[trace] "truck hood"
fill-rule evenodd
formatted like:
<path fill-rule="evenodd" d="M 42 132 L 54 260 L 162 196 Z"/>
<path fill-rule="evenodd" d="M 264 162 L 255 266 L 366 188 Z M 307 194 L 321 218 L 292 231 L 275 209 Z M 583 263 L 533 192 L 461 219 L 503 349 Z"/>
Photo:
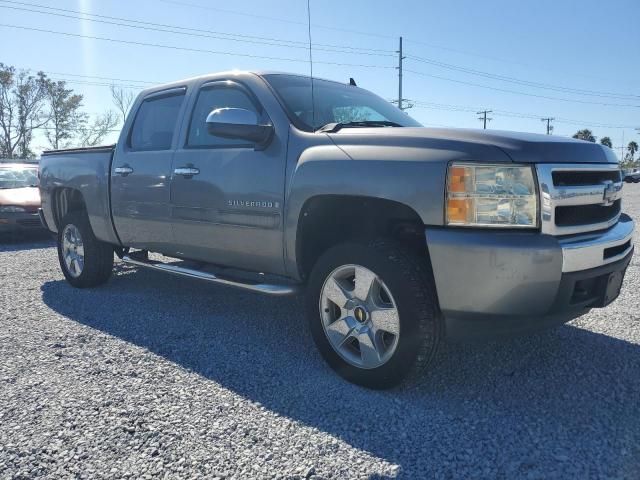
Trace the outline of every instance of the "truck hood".
<path fill-rule="evenodd" d="M 38 187 L 21 187 L 23 188 L 0 189 L 0 206 L 10 205 L 24 207 L 27 211 L 34 212 L 39 208 L 41 203 L 39 191 Z"/>
<path fill-rule="evenodd" d="M 617 163 L 617 158 L 612 150 L 596 143 L 556 136 L 505 131 L 467 129 L 404 127 L 400 128 L 346 128 L 330 134 L 331 139 L 351 157 L 357 159 L 361 154 L 370 155 L 370 152 L 364 152 L 361 147 L 381 147 L 420 148 L 453 151 L 464 156 L 469 156 L 469 160 L 486 161 L 492 150 L 497 157 L 494 161 L 505 161 L 502 152 L 515 163 Z M 495 149 L 502 150 L 499 154 Z"/>

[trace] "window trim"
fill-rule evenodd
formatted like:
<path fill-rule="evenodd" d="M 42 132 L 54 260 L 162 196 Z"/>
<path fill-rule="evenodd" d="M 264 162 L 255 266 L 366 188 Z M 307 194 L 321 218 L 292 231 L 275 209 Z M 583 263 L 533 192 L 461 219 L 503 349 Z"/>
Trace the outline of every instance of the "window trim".
<path fill-rule="evenodd" d="M 183 102 L 180 106 L 180 112 L 182 109 L 186 98 L 187 86 L 182 87 L 172 88 L 169 89 L 153 92 L 144 97 L 138 106 L 127 135 L 126 145 L 128 152 L 159 152 L 172 150 L 174 142 L 180 123 L 180 113 L 178 114 L 172 135 L 171 144 L 168 149 L 158 149 L 154 148 L 144 149 L 133 148 L 132 143 L 132 133 L 143 105 L 147 102 L 153 101 L 175 96 L 183 96 Z"/>
<path fill-rule="evenodd" d="M 234 89 L 239 90 L 246 95 L 249 100 L 254 106 L 259 116 L 267 116 L 269 124 L 271 121 L 266 111 L 253 92 L 245 85 L 237 81 L 225 79 L 227 80 L 215 80 L 204 83 L 199 88 L 191 107 L 189 116 L 189 120 L 184 138 L 184 143 L 182 147 L 184 150 L 223 149 L 227 149 L 231 148 L 236 149 L 244 148 L 255 149 L 255 144 L 251 143 L 243 143 L 220 145 L 189 145 L 189 138 L 195 111 L 201 94 L 203 90 L 222 89 Z"/>

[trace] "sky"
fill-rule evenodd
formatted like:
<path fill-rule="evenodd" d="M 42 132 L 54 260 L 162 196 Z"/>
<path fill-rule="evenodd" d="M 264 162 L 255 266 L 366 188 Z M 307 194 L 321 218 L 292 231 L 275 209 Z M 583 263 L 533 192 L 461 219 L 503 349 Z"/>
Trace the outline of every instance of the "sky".
<path fill-rule="evenodd" d="M 310 0 L 313 67 L 315 76 L 346 82 L 353 76 L 358 85 L 390 100 L 398 97 L 398 37 L 403 36 L 403 97 L 415 106 L 406 111 L 425 126 L 483 128 L 476 112 L 490 109 L 488 128 L 545 133 L 546 125 L 540 118 L 553 117 L 554 135 L 572 136 L 578 129 L 590 128 L 596 137 L 610 136 L 616 153 L 631 140 L 640 141 L 636 127 L 640 127 L 640 0 L 482 0 L 395 0 Z M 307 0 L 236 0 L 232 2 L 202 0 L 0 0 L 0 62 L 21 68 L 45 72 L 55 79 L 62 79 L 84 97 L 84 110 L 93 116 L 113 108 L 108 86 L 110 82 L 136 91 L 152 85 L 201 74 L 233 69 L 272 70 L 309 74 Z M 34 147 L 45 147 L 44 139 L 37 138 Z M 105 142 L 117 140 L 115 131 Z"/>

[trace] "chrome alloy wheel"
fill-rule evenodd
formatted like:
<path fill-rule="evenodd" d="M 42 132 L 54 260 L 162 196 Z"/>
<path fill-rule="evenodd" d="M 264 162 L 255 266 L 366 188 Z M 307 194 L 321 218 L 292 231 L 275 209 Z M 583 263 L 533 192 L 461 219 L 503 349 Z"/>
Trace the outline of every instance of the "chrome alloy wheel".
<path fill-rule="evenodd" d="M 74 224 L 69 224 L 65 226 L 62 235 L 62 251 L 63 257 L 67 271 L 72 277 L 76 278 L 81 275 L 84 267 L 84 252 L 83 241 L 79 230 Z"/>
<path fill-rule="evenodd" d="M 397 347 L 400 333 L 400 322 L 396 304 L 390 291 L 384 283 L 374 272 L 360 265 L 343 265 L 332 271 L 323 284 L 320 296 L 320 313 L 325 334 L 333 349 L 348 363 L 359 368 L 370 369 L 380 367 L 392 357 Z"/>

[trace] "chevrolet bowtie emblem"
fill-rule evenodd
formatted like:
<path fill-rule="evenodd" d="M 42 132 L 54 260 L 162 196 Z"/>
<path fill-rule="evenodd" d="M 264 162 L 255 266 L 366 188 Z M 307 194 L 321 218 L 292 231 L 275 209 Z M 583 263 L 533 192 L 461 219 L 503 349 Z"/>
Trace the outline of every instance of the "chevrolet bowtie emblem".
<path fill-rule="evenodd" d="M 616 199 L 619 189 L 612 181 L 608 181 L 605 185 L 603 196 L 603 203 L 606 205 L 611 205 Z"/>

